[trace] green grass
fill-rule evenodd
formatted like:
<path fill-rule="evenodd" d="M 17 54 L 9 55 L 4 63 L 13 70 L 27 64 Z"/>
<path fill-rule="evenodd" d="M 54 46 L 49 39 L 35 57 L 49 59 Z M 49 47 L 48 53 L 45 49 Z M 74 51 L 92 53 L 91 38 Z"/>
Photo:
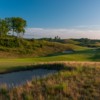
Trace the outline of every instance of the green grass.
<path fill-rule="evenodd" d="M 27 66 L 32 65 L 36 63 L 45 62 L 52 62 L 59 61 L 57 62 L 62 61 L 83 61 L 81 62 L 88 61 L 95 61 L 99 62 L 100 60 L 100 53 L 99 51 L 95 51 L 92 49 L 82 49 L 84 50 L 79 50 L 71 54 L 57 53 L 53 55 L 49 55 L 44 57 L 40 57 L 28 58 L 14 58 L 10 59 L 12 58 L 7 59 L 9 58 L 5 59 L 7 58 L 3 59 L 1 57 L 0 62 L 0 72 L 2 72 L 6 70 L 18 68 L 20 69 L 21 68 L 24 66 Z"/>

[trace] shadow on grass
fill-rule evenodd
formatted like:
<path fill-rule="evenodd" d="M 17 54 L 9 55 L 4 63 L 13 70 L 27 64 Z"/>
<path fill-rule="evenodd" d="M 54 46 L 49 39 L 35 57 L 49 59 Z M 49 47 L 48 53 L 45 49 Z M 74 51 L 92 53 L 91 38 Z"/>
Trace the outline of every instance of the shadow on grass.
<path fill-rule="evenodd" d="M 90 58 L 94 61 L 100 61 L 100 51 L 98 51 Z"/>
<path fill-rule="evenodd" d="M 58 56 L 69 55 L 74 56 L 78 54 L 81 55 L 87 56 L 87 60 L 88 59 L 91 61 L 100 61 L 100 50 L 93 49 L 90 49 L 86 50 L 75 51 L 72 53 L 64 53 L 60 52 L 58 53 L 50 54 L 44 57 L 49 57 Z"/>
<path fill-rule="evenodd" d="M 24 71 L 37 69 L 41 69 L 54 70 L 60 71 L 61 70 L 66 70 L 70 71 L 74 69 L 75 68 L 73 68 L 69 66 L 69 67 L 63 64 L 64 63 L 58 63 L 60 64 L 56 63 L 53 63 L 49 64 L 39 64 L 35 65 L 23 66 L 19 66 L 11 68 L 5 69 L 7 70 L 0 71 L 0 74 L 10 73 L 15 72 Z"/>
<path fill-rule="evenodd" d="M 58 53 L 50 54 L 44 57 L 58 56 L 63 55 L 67 55 L 80 54 L 90 54 L 95 52 L 91 49 L 87 50 L 74 51 L 73 53 L 64 53 L 60 52 Z"/>

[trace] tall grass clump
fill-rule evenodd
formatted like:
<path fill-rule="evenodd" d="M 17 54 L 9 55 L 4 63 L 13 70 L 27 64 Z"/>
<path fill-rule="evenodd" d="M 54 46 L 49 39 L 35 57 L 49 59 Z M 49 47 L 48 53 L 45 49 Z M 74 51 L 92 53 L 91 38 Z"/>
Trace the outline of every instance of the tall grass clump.
<path fill-rule="evenodd" d="M 39 100 L 99 100 L 100 96 L 100 64 L 96 64 L 94 63 L 90 64 L 88 63 L 84 64 L 82 63 L 76 64 L 75 62 L 72 63 L 75 63 L 74 65 L 70 63 L 60 64 L 47 64 L 49 65 L 42 64 L 39 66 L 36 67 L 41 68 L 54 69 L 58 69 L 60 70 L 56 73 L 52 75 L 50 75 L 46 77 L 37 79 L 33 79 L 32 81 L 27 81 L 24 85 L 16 87 L 10 88 L 12 89 L 7 89 L 7 87 L 3 88 L 0 89 L 0 100 L 4 99 L 3 100 Z"/>

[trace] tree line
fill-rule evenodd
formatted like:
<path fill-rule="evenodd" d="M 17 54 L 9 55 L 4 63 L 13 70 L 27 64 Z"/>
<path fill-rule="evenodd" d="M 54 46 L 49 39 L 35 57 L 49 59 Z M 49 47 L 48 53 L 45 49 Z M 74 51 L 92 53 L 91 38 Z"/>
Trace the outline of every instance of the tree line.
<path fill-rule="evenodd" d="M 17 37 L 22 37 L 25 32 L 25 28 L 27 24 L 26 20 L 22 19 L 24 18 L 16 17 L 10 17 L 12 18 L 8 18 L 0 19 L 0 37 L 5 36 L 9 33 L 13 35 L 17 34 Z"/>

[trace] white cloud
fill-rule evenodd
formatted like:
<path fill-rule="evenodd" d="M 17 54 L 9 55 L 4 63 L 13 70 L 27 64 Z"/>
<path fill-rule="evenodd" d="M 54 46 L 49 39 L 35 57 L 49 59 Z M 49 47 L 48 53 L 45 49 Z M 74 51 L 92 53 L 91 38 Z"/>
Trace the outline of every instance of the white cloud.
<path fill-rule="evenodd" d="M 30 38 L 36 38 L 49 37 L 53 37 L 58 36 L 62 38 L 87 38 L 96 39 L 100 39 L 100 30 L 98 29 L 86 29 L 88 28 L 84 29 L 80 28 L 66 29 L 52 29 L 38 28 L 26 28 L 26 30 L 25 37 Z"/>

